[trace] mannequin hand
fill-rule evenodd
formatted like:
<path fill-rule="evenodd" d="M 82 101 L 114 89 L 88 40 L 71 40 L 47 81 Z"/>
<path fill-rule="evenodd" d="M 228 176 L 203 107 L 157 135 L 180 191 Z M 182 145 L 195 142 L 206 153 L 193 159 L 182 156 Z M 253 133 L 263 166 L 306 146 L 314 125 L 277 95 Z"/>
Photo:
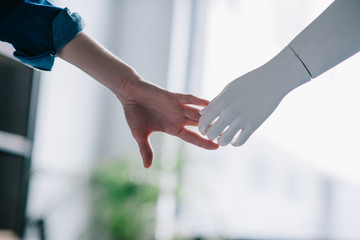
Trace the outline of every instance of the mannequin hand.
<path fill-rule="evenodd" d="M 197 126 L 200 116 L 199 110 L 186 104 L 196 105 L 204 107 L 208 104 L 207 100 L 200 99 L 191 95 L 187 95 L 174 93 L 164 90 L 142 80 L 137 79 L 133 81 L 127 81 L 125 88 L 126 96 L 123 94 L 115 93 L 123 104 L 125 114 L 127 122 L 131 130 L 133 136 L 137 142 L 143 159 L 143 163 L 145 168 L 151 167 L 153 160 L 153 151 L 150 142 L 148 138 L 152 132 L 159 131 L 167 133 L 178 137 L 190 143 L 206 149 L 217 149 L 218 145 L 185 128 L 186 125 L 193 126 Z"/>
<path fill-rule="evenodd" d="M 276 108 L 285 95 L 293 89 L 302 84 L 310 80 L 310 76 L 302 64 L 290 48 L 286 48 L 268 63 L 255 70 L 248 73 L 236 79 L 225 87 L 225 88 L 206 108 L 201 111 L 202 115 L 199 122 L 199 129 L 202 134 L 206 134 L 210 140 L 218 139 L 219 145 L 224 146 L 231 142 L 233 146 L 240 146 L 245 143 L 251 135 L 270 115 Z M 237 133 L 241 130 L 240 134 Z"/>

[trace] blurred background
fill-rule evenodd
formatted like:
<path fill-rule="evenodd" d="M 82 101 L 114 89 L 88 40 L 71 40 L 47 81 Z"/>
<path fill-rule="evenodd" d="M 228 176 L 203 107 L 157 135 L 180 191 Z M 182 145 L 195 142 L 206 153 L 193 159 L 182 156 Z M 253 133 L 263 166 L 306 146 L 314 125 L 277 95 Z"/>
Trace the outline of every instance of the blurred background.
<path fill-rule="evenodd" d="M 360 239 L 360 151 L 358 146 L 360 133 L 360 112 L 356 107 L 360 99 L 360 55 L 355 55 L 335 68 L 289 94 L 272 115 L 254 134 L 244 146 L 237 148 L 230 146 L 214 151 L 207 151 L 180 141 L 172 136 L 156 133 L 151 136 L 155 154 L 155 163 L 151 169 L 143 169 L 140 154 L 124 118 L 121 104 L 110 91 L 74 67 L 58 58 L 52 72 L 36 72 L 25 70 L 21 77 L 33 80 L 32 94 L 37 96 L 37 104 L 31 106 L 34 132 L 19 138 L 0 129 L 0 150 L 24 156 L 25 165 L 22 180 L 29 179 L 28 196 L 21 194 L 21 203 L 26 206 L 26 221 L 23 239 L 77 240 L 84 239 L 287 239 Z M 81 14 L 86 23 L 86 31 L 115 54 L 137 70 L 146 80 L 172 91 L 190 93 L 211 100 L 232 80 L 267 62 L 281 50 L 333 1 L 327 0 L 256 0 L 77 0 L 73 1 L 53 1 L 56 5 L 69 8 Z M 24 188 L 11 174 L 1 185 L 4 190 Z M 12 47 L 2 43 L 0 49 L 5 56 L 11 56 Z M 5 154 L 0 164 L 6 165 L 12 159 Z M 10 109 L 17 109 L 14 102 L 2 102 Z M 6 215 L 0 222 L 5 222 L 12 216 Z"/>

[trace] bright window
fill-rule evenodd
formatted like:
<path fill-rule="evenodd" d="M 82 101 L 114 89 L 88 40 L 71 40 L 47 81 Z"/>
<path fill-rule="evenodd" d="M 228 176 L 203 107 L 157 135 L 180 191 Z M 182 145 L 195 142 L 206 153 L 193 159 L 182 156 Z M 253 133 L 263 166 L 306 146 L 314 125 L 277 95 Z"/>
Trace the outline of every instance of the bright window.
<path fill-rule="evenodd" d="M 244 146 L 239 148 L 226 147 L 214 152 L 206 151 L 187 145 L 185 149 L 186 164 L 181 173 L 180 184 L 182 191 L 179 203 L 178 226 L 181 234 L 218 237 L 259 239 L 260 238 L 308 239 L 332 237 L 339 238 L 360 238 L 360 230 L 356 225 L 360 220 L 360 207 L 352 200 L 360 198 L 360 174 L 360 155 L 357 139 L 360 133 L 360 112 L 357 107 L 360 97 L 358 93 L 360 89 L 360 55 L 356 55 L 318 78 L 294 91 L 286 97 L 272 116 L 261 126 Z M 297 0 L 293 1 L 279 0 L 212 0 L 205 3 L 206 9 L 201 8 L 197 11 L 205 11 L 201 32 L 194 40 L 199 47 L 199 38 L 203 40 L 203 50 L 196 56 L 201 59 L 200 64 L 196 60 L 192 69 L 198 69 L 198 75 L 202 75 L 201 95 L 209 99 L 213 98 L 232 80 L 267 62 L 281 50 L 333 1 L 325 1 Z"/>

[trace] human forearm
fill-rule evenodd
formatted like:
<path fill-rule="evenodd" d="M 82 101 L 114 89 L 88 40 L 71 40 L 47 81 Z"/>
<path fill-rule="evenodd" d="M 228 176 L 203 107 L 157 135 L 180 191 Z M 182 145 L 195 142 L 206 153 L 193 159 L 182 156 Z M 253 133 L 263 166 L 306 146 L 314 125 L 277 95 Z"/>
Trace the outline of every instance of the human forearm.
<path fill-rule="evenodd" d="M 140 78 L 133 69 L 110 52 L 86 33 L 83 31 L 58 52 L 58 56 L 64 60 L 72 64 L 88 74 L 95 79 L 119 95 L 120 95 L 120 101 L 126 91 L 125 88 L 126 82 L 135 79 L 140 79 Z"/>

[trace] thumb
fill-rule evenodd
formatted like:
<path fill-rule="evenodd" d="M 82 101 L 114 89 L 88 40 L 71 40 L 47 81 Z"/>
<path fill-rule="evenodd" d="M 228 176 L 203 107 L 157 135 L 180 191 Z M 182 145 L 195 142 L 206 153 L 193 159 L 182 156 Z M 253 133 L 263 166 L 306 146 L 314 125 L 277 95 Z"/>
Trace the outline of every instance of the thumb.
<path fill-rule="evenodd" d="M 149 138 L 148 140 L 148 136 L 145 135 L 140 137 L 135 137 L 136 140 L 138 144 L 141 155 L 143 160 L 143 164 L 145 168 L 150 168 L 153 162 L 153 150 Z"/>

